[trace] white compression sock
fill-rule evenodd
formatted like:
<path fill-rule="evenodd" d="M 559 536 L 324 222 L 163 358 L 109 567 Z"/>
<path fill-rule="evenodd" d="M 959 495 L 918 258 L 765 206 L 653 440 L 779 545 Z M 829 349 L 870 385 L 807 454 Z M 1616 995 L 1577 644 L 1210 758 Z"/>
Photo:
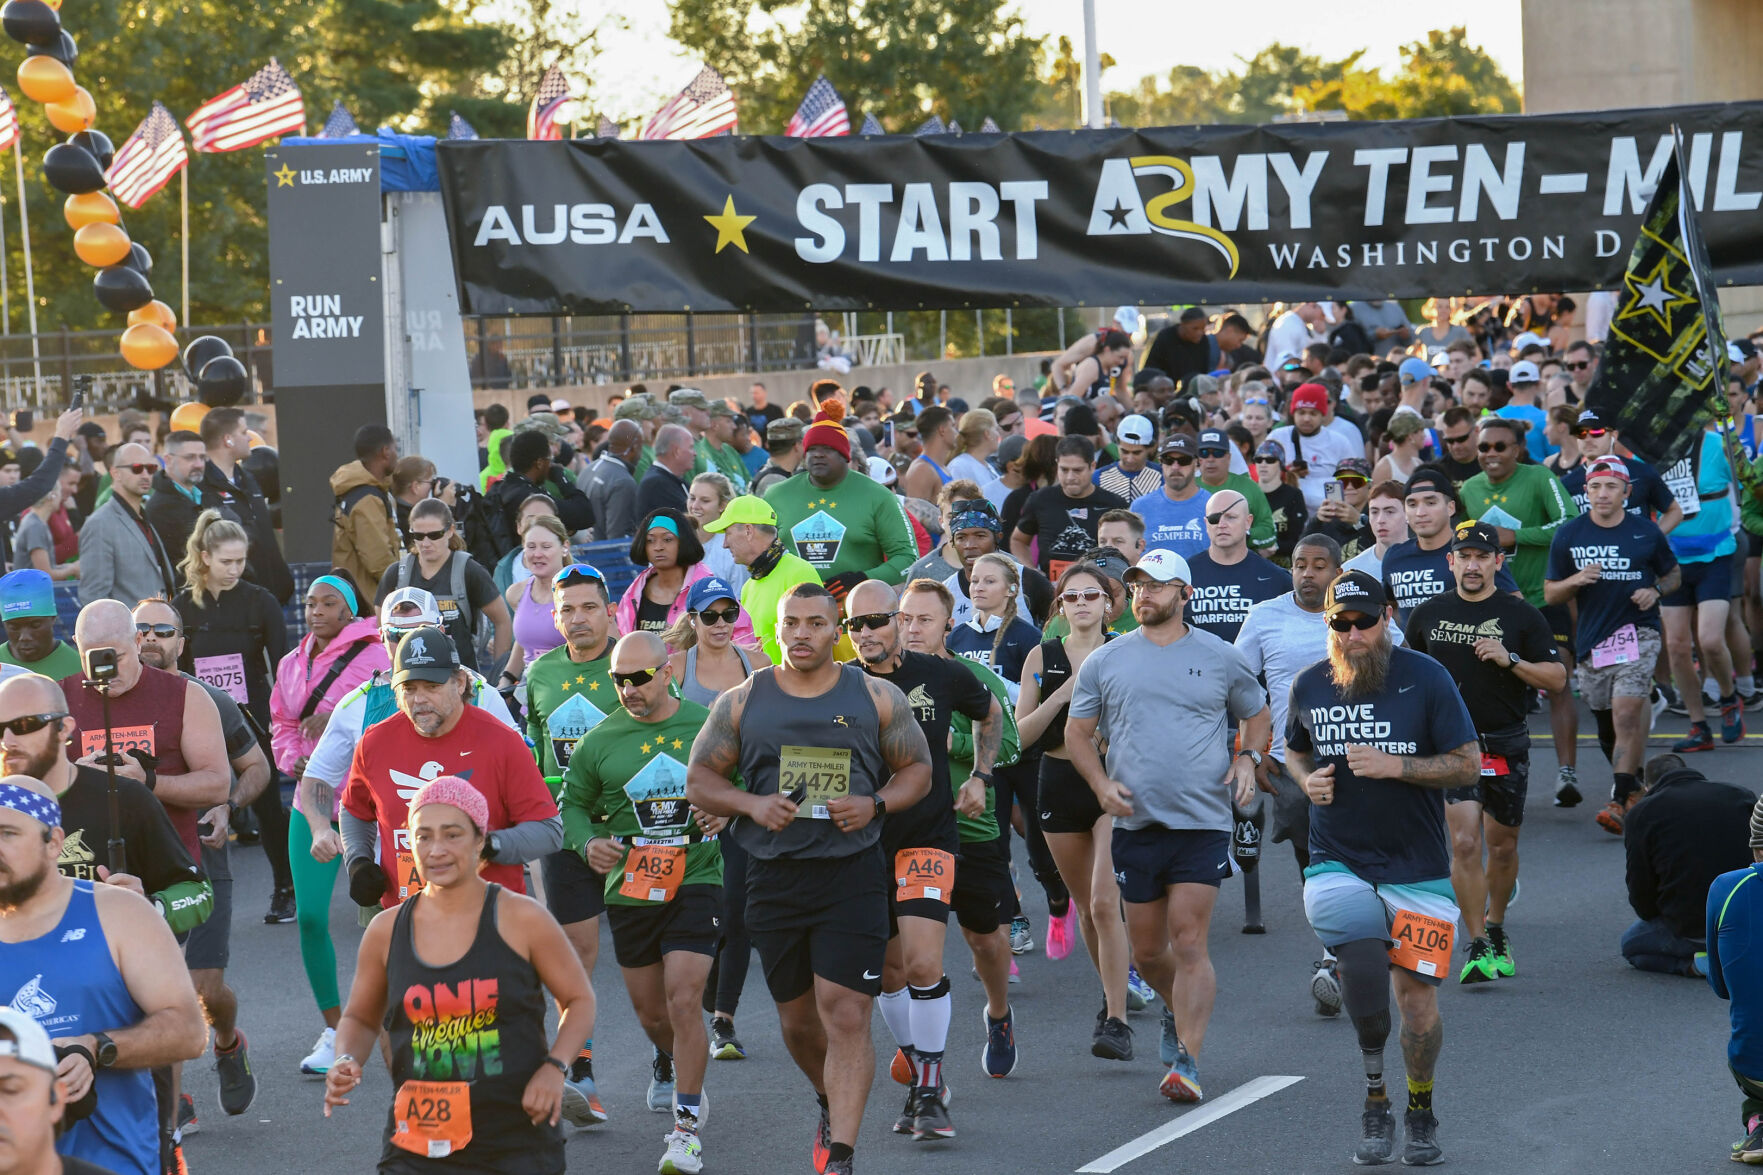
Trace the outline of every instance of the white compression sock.
<path fill-rule="evenodd" d="M 913 1020 L 909 1006 L 910 1001 L 907 987 L 894 992 L 882 992 L 877 1001 L 881 1014 L 898 1046 L 909 1049 L 914 1042 L 912 1032 Z"/>

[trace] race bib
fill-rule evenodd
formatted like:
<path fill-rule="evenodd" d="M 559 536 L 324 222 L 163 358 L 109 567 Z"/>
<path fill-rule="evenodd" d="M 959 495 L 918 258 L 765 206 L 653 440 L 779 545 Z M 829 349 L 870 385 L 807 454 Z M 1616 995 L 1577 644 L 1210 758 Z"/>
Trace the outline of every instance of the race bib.
<path fill-rule="evenodd" d="M 1686 518 L 1699 513 L 1701 503 L 1692 459 L 1686 456 L 1671 466 L 1661 476 Z"/>
<path fill-rule="evenodd" d="M 1067 569 L 1077 561 L 1050 558 L 1048 576 L 1052 581 L 1057 582 Z"/>
<path fill-rule="evenodd" d="M 813 819 L 830 819 L 827 803 L 850 795 L 850 750 L 785 745 L 780 748 L 778 792 L 796 802 L 801 814 Z"/>
<path fill-rule="evenodd" d="M 1631 623 L 1620 628 L 1593 648 L 1591 654 L 1591 665 L 1596 668 L 1633 663 L 1640 658 L 1637 628 Z"/>
<path fill-rule="evenodd" d="M 645 844 L 632 844 L 628 851 L 624 868 L 624 878 L 618 890 L 624 896 L 649 903 L 664 903 L 674 899 L 685 873 L 687 846 L 683 844 Z"/>
<path fill-rule="evenodd" d="M 837 561 L 847 527 L 824 511 L 817 511 L 791 528 L 791 537 L 800 556 L 823 572 Z"/>
<path fill-rule="evenodd" d="M 131 750 L 139 750 L 149 754 L 156 754 L 153 723 L 110 728 L 110 741 L 116 753 L 123 754 Z M 106 730 L 101 727 L 97 729 L 81 730 L 81 757 L 97 753 L 104 753 L 106 746 Z"/>
<path fill-rule="evenodd" d="M 954 880 L 955 860 L 952 854 L 942 850 L 927 848 L 906 848 L 895 854 L 896 901 L 927 899 L 948 904 Z"/>
<path fill-rule="evenodd" d="M 404 829 L 395 830 L 395 861 L 397 872 L 392 882 L 396 889 L 397 898 L 400 903 L 419 890 L 423 884 L 416 869 L 414 853 Z"/>
<path fill-rule="evenodd" d="M 1406 910 L 1398 910 L 1392 922 L 1391 935 L 1395 945 L 1388 952 L 1392 964 L 1420 975 L 1433 978 L 1446 974 L 1449 968 L 1454 938 L 1454 926 L 1452 922 Z"/>
<path fill-rule="evenodd" d="M 1481 767 L 1480 774 L 1484 777 L 1495 777 L 1508 775 L 1510 770 L 1508 761 L 1504 756 L 1484 752 L 1481 756 Z"/>
<path fill-rule="evenodd" d="M 226 692 L 234 701 L 242 705 L 247 704 L 248 700 L 243 656 L 239 653 L 194 658 L 194 667 L 198 678 L 208 685 Z"/>
<path fill-rule="evenodd" d="M 440 1082 L 407 1080 L 399 1088 L 394 1102 L 392 1144 L 408 1152 L 432 1159 L 444 1158 L 466 1147 L 472 1138 L 469 1086 L 466 1082 Z"/>

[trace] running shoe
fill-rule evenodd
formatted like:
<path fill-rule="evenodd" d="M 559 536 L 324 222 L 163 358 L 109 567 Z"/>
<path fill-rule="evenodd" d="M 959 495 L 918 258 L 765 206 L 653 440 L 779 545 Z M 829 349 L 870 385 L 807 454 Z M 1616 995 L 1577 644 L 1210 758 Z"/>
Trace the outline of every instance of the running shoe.
<path fill-rule="evenodd" d="M 672 1059 L 656 1047 L 652 1064 L 652 1076 L 647 1088 L 647 1106 L 652 1112 L 667 1113 L 672 1111 L 675 1091 L 675 1078 Z"/>
<path fill-rule="evenodd" d="M 1708 955 L 1706 951 L 1696 951 L 1692 957 L 1692 968 L 1697 976 L 1706 978 L 1708 974 Z"/>
<path fill-rule="evenodd" d="M 1626 800 L 1611 800 L 1595 816 L 1596 823 L 1607 831 L 1614 835 L 1620 836 L 1624 833 L 1626 813 L 1646 794 L 1643 790 L 1637 790 L 1629 795 Z"/>
<path fill-rule="evenodd" d="M 1721 735 L 1723 743 L 1730 745 L 1741 741 L 1745 734 L 1744 711 L 1744 702 L 1735 695 L 1730 698 L 1721 700 L 1720 707 L 1722 728 Z"/>
<path fill-rule="evenodd" d="M 1017 1062 L 1017 1050 L 1014 1038 L 1014 1022 L 1013 1009 L 1007 1006 L 1005 1018 L 994 1021 L 982 1006 L 982 1015 L 986 1032 L 986 1042 L 982 1050 L 982 1067 L 989 1077 L 998 1078 L 1008 1077 L 1012 1073 Z"/>
<path fill-rule="evenodd" d="M 1159 1060 L 1166 1068 L 1174 1064 L 1182 1048 L 1172 1010 L 1165 1004 L 1160 1017 Z"/>
<path fill-rule="evenodd" d="M 1126 993 L 1126 1005 L 1129 1012 L 1143 1011 L 1156 997 L 1155 993 L 1136 971 L 1136 967 L 1129 965 Z"/>
<path fill-rule="evenodd" d="M 300 1074 L 321 1076 L 325 1075 L 335 1060 L 335 1029 L 326 1027 L 321 1033 L 312 1051 L 300 1064 Z"/>
<path fill-rule="evenodd" d="M 1477 937 L 1472 940 L 1468 949 L 1468 958 L 1460 974 L 1460 984 L 1470 984 L 1495 980 L 1500 974 L 1495 958 L 1494 950 L 1487 938 Z"/>
<path fill-rule="evenodd" d="M 1104 1016 L 1098 1023 L 1093 1035 L 1091 1054 L 1100 1058 L 1121 1061 L 1130 1061 L 1133 1055 L 1132 1036 L 1133 1029 L 1120 1018 Z"/>
<path fill-rule="evenodd" d="M 1183 1103 L 1192 1103 L 1202 1101 L 1202 1093 L 1195 1062 L 1185 1048 L 1178 1048 L 1177 1057 L 1160 1083 L 1159 1092 L 1172 1101 Z"/>
<path fill-rule="evenodd" d="M 1559 770 L 1554 802 L 1555 806 L 1563 808 L 1575 807 L 1582 802 L 1583 797 L 1577 786 L 1577 775 L 1576 768 L 1571 766 L 1561 766 Z"/>
<path fill-rule="evenodd" d="M 914 1078 L 914 1065 L 905 1048 L 898 1048 L 890 1066 L 890 1075 L 895 1083 L 905 1086 L 912 1085 Z"/>
<path fill-rule="evenodd" d="M 1047 958 L 1054 961 L 1062 960 L 1070 954 L 1075 944 L 1076 934 L 1076 917 L 1074 908 L 1068 902 L 1066 912 L 1062 915 L 1049 915 L 1049 927 L 1047 939 Z"/>
<path fill-rule="evenodd" d="M 1436 1141 L 1437 1120 L 1431 1111 L 1408 1111 L 1405 1115 L 1405 1128 L 1406 1140 L 1402 1156 L 1402 1164 L 1412 1166 L 1436 1164 L 1443 1161 L 1443 1154 Z"/>
<path fill-rule="evenodd" d="M 711 1021 L 710 1056 L 716 1060 L 738 1060 L 745 1059 L 746 1055 L 744 1048 L 736 1037 L 732 1020 L 717 1015 Z"/>
<path fill-rule="evenodd" d="M 275 889 L 272 895 L 272 902 L 263 919 L 266 924 L 284 924 L 296 922 L 296 906 L 295 891 L 289 887 Z"/>
<path fill-rule="evenodd" d="M 1326 1017 L 1337 1017 L 1342 1007 L 1342 992 L 1335 959 L 1323 959 L 1313 964 L 1314 972 L 1311 981 L 1310 990 L 1315 1002 L 1317 1014 Z"/>
<path fill-rule="evenodd" d="M 1357 1165 L 1381 1165 L 1392 1161 L 1395 1142 L 1395 1124 L 1390 1100 L 1386 1097 L 1368 1097 L 1365 1102 L 1362 1118 L 1362 1138 L 1353 1158 Z"/>
<path fill-rule="evenodd" d="M 1655 683 L 1654 690 L 1656 699 L 1655 706 L 1657 711 L 1658 703 L 1662 702 L 1664 711 L 1679 716 L 1688 717 L 1687 707 L 1676 690 L 1674 684 L 1664 683 Z"/>
<path fill-rule="evenodd" d="M 916 1087 L 908 1087 L 904 1108 L 893 1125 L 893 1132 L 904 1135 L 912 1135 L 918 1107 L 918 1091 Z"/>
<path fill-rule="evenodd" d="M 596 1085 L 592 1076 L 584 1073 L 580 1076 L 566 1077 L 561 1094 L 561 1117 L 577 1128 L 590 1128 L 608 1120 L 609 1115 L 598 1097 Z"/>
<path fill-rule="evenodd" d="M 179 1098 L 177 1121 L 177 1128 L 178 1137 L 190 1136 L 201 1132 L 193 1096 L 185 1092 Z"/>
<path fill-rule="evenodd" d="M 1747 711 L 1754 710 L 1763 705 L 1763 689 L 1755 688 L 1751 693 L 1741 695 Z"/>
<path fill-rule="evenodd" d="M 1510 939 L 1502 926 L 1487 925 L 1488 939 L 1491 950 L 1491 962 L 1498 977 L 1514 977 L 1516 972 L 1514 960 L 1512 956 Z"/>
<path fill-rule="evenodd" d="M 928 1095 L 929 1090 L 919 1090 L 911 1126 L 911 1134 L 916 1141 L 935 1141 L 955 1138 L 956 1132 L 946 1108 L 939 1098 Z"/>
<path fill-rule="evenodd" d="M 660 1161 L 658 1169 L 661 1175 L 696 1175 L 703 1170 L 702 1146 L 697 1133 L 676 1127 L 666 1138 L 666 1150 Z"/>
<path fill-rule="evenodd" d="M 1763 1115 L 1752 1118 L 1750 1133 L 1746 1137 L 1732 1145 L 1731 1156 L 1732 1161 L 1753 1164 L 1763 1163 Z"/>
<path fill-rule="evenodd" d="M 1712 751 L 1714 747 L 1712 732 L 1706 721 L 1691 723 L 1688 733 L 1670 746 L 1673 752 L 1682 753 Z M 1742 735 L 1742 720 L 1740 732 Z"/>
<path fill-rule="evenodd" d="M 1021 975 L 1017 964 L 1013 957 L 1010 963 L 1008 972 L 1007 983 L 1013 985 L 1021 984 Z"/>
<path fill-rule="evenodd" d="M 1031 923 L 1026 916 L 1019 914 L 1012 918 L 1010 929 L 1010 948 L 1013 954 L 1020 955 L 1032 951 L 1036 945 L 1032 937 Z"/>
<path fill-rule="evenodd" d="M 218 1097 L 221 1108 L 230 1116 L 238 1116 L 246 1112 L 254 1102 L 257 1086 L 250 1064 L 246 1037 L 242 1031 L 236 1031 L 236 1043 L 232 1049 L 224 1051 L 214 1048 L 215 1067 L 219 1084 Z"/>
<path fill-rule="evenodd" d="M 829 1159 L 821 1169 L 822 1175 L 854 1175 L 854 1158 L 849 1157 L 836 1160 Z"/>
<path fill-rule="evenodd" d="M 811 1149 L 812 1164 L 817 1173 L 824 1173 L 828 1167 L 830 1140 L 830 1127 L 829 1108 L 824 1104 L 817 1106 L 818 1118 L 816 1132 Z"/>

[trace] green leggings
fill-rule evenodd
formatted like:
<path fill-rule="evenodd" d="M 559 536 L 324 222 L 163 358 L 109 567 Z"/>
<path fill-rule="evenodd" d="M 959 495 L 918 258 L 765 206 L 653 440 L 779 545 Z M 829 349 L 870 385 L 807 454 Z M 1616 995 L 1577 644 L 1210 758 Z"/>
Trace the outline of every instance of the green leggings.
<path fill-rule="evenodd" d="M 297 920 L 302 958 L 310 988 L 321 1012 L 338 1007 L 340 1003 L 335 949 L 330 936 L 329 913 L 334 885 L 342 863 L 341 854 L 326 863 L 317 862 L 311 855 L 312 838 L 310 826 L 304 814 L 294 811 L 289 818 L 289 857 L 297 908 Z"/>

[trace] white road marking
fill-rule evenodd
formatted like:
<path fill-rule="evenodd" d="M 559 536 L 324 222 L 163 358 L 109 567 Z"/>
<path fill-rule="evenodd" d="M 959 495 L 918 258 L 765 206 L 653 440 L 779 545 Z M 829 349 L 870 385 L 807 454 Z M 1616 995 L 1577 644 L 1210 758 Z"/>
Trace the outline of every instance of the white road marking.
<path fill-rule="evenodd" d="M 1299 1076 L 1260 1076 L 1165 1125 L 1148 1132 L 1078 1169 L 1079 1175 L 1108 1175 L 1123 1166 L 1169 1143 L 1304 1079 Z"/>

